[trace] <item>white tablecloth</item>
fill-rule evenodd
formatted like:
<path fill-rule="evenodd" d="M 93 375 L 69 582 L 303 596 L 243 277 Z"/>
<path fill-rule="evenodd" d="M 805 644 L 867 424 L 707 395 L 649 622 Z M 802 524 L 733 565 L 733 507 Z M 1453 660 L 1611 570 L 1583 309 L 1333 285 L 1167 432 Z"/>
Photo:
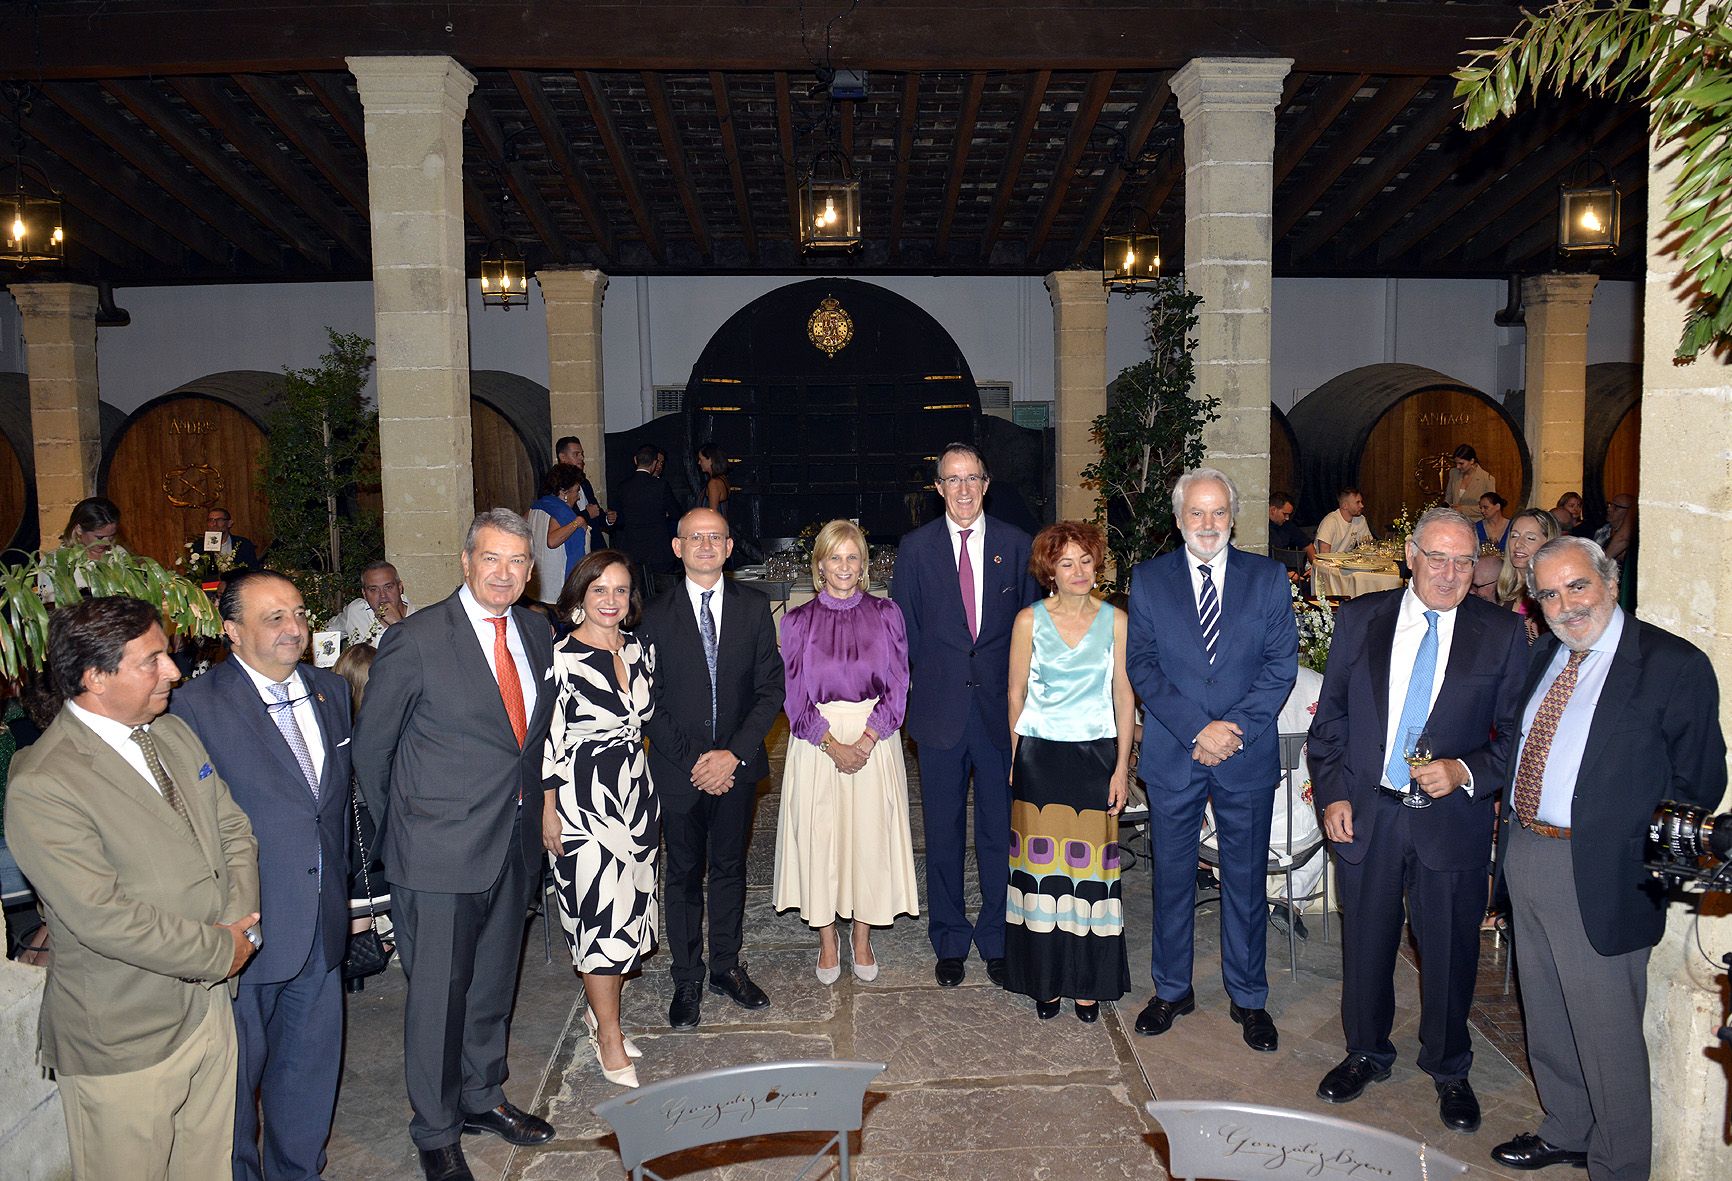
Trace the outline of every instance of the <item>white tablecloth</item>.
<path fill-rule="evenodd" d="M 1319 596 L 1350 598 L 1378 591 L 1401 588 L 1404 584 L 1394 563 L 1382 565 L 1375 569 L 1359 569 L 1360 559 L 1355 555 L 1318 554 L 1313 563 L 1313 592 Z"/>

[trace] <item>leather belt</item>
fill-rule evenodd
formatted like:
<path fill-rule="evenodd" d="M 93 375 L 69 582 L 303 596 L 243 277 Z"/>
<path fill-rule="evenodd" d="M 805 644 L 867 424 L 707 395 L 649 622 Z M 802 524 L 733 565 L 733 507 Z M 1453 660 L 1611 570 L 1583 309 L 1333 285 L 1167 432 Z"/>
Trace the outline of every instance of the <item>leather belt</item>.
<path fill-rule="evenodd" d="M 1567 840 L 1571 839 L 1571 829 L 1566 827 L 1559 827 L 1536 821 L 1524 824 L 1524 826 L 1538 835 L 1552 839 Z"/>
<path fill-rule="evenodd" d="M 1408 793 L 1390 788 L 1386 787 L 1380 783 L 1374 785 L 1378 793 L 1384 796 L 1392 799 L 1398 801 L 1404 800 Z"/>

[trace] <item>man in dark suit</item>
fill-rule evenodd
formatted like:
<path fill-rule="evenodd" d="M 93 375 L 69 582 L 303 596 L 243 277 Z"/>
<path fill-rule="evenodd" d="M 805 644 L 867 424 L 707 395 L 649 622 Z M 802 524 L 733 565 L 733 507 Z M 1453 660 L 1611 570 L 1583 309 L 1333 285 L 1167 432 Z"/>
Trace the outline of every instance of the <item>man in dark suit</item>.
<path fill-rule="evenodd" d="M 309 1179 L 321 1176 L 340 1074 L 343 1020 L 340 968 L 349 929 L 347 875 L 350 757 L 349 685 L 342 677 L 300 662 L 310 635 L 302 597 L 289 580 L 272 572 L 251 572 L 228 581 L 218 604 L 232 657 L 175 691 L 170 709 L 196 732 L 257 836 L 264 947 L 242 975 L 234 1005 L 239 1061 L 233 1157 L 234 1181 Z"/>
<path fill-rule="evenodd" d="M 629 556 L 643 575 L 645 599 L 653 598 L 680 568 L 671 554 L 669 543 L 676 530 L 679 508 L 672 491 L 659 475 L 664 453 L 652 444 L 644 444 L 633 453 L 634 471 L 621 480 L 612 495 L 617 519 L 611 534 L 611 544 Z"/>
<path fill-rule="evenodd" d="M 1434 1079 L 1443 1123 L 1471 1133 L 1480 1123 L 1480 1109 L 1468 1078 L 1472 1057 L 1467 1018 L 1475 984 L 1492 828 L 1492 803 L 1504 786 L 1527 650 L 1521 617 L 1467 594 L 1479 551 L 1472 525 L 1452 509 L 1436 508 L 1423 514 L 1405 547 L 1413 577 L 1408 589 L 1365 596 L 1341 607 L 1307 750 L 1325 834 L 1334 846 L 1345 927 L 1342 1014 L 1348 1055 L 1323 1078 L 1317 1094 L 1330 1103 L 1356 1100 L 1370 1082 L 1388 1078 L 1397 1053 L 1390 1039 L 1394 1013 L 1393 975 L 1406 907 L 1422 961 L 1419 1067 Z M 1434 761 L 1409 768 L 1409 731 L 1429 734 Z"/>
<path fill-rule="evenodd" d="M 675 1030 L 699 1025 L 703 983 L 747 1009 L 767 1008 L 771 1000 L 749 976 L 740 958 L 748 844 L 758 781 L 769 773 L 763 741 L 782 706 L 785 692 L 783 665 L 767 597 L 721 576 L 733 546 L 725 517 L 709 509 L 693 509 L 680 520 L 672 548 L 683 566 L 685 576 L 648 606 L 640 629 L 656 652 L 655 712 L 647 726 L 652 775 L 663 804 L 662 826 L 667 852 L 665 875 L 666 925 L 675 989 L 668 1020 Z M 708 893 L 708 963 L 704 956 L 706 866 Z"/>
<path fill-rule="evenodd" d="M 1273 1052 L 1279 1035 L 1267 1009 L 1265 866 L 1280 767 L 1276 719 L 1297 677 L 1298 634 L 1285 566 L 1232 547 L 1229 540 L 1240 503 L 1230 478 L 1215 469 L 1200 468 L 1180 476 L 1172 492 L 1173 510 L 1185 547 L 1141 563 L 1132 571 L 1126 673 L 1144 706 L 1140 775 L 1147 787 L 1151 817 L 1155 934 L 1151 968 L 1156 991 L 1135 1024 L 1139 1034 L 1164 1034 L 1179 1016 L 1193 1011 L 1195 873 L 1205 803 L 1212 803 L 1221 855 L 1221 960 L 1232 1018 L 1253 1050 Z"/>
<path fill-rule="evenodd" d="M 577 508 L 587 519 L 589 526 L 602 536 L 608 535 L 618 516 L 617 512 L 603 510 L 599 503 L 595 491 L 585 474 L 580 480 L 582 493 Z M 585 467 L 585 451 L 581 440 L 575 436 L 563 436 L 557 440 L 555 448 L 555 462 L 569 464 L 582 473 Z"/>
<path fill-rule="evenodd" d="M 1712 809 L 1726 792 L 1727 772 L 1715 673 L 1707 657 L 1691 644 L 1618 608 L 1618 566 L 1591 540 L 1566 537 L 1547 542 L 1532 559 L 1527 582 L 1553 633 L 1535 644 L 1521 699 L 1521 745 L 1503 802 L 1498 863 L 1510 890 L 1530 1064 L 1545 1117 L 1538 1130 L 1497 1146 L 1490 1155 L 1504 1166 L 1531 1170 L 1555 1164 L 1585 1165 L 1594 1181 L 1646 1179 L 1651 1167 L 1651 1097 L 1644 1020 L 1649 955 L 1665 929 L 1665 892 L 1644 870 L 1645 834 L 1655 807 L 1663 798 Z"/>
<path fill-rule="evenodd" d="M 990 980 L 1002 987 L 1010 815 L 1009 644 L 1014 617 L 1040 593 L 1028 569 L 1030 538 L 1026 533 L 982 511 L 990 480 L 983 456 L 969 443 L 951 443 L 938 458 L 934 487 L 945 504 L 945 514 L 902 537 L 892 591 L 906 622 L 911 673 L 906 729 L 917 744 L 922 786 L 928 881 L 929 935 L 936 957 L 935 976 L 941 988 L 961 985 L 971 944 L 985 962 Z M 975 853 L 982 899 L 977 919 L 970 924 L 964 900 L 963 871 L 967 845 L 967 804 L 971 776 L 974 790 Z"/>
<path fill-rule="evenodd" d="M 120 596 L 79 601 L 55 612 L 49 630 L 53 685 L 65 704 L 41 738 L 13 758 L 6 800 L 6 828 L 19 864 L 42 901 L 53 949 L 42 1000 L 38 1034 L 40 1062 L 57 1073 L 75 1178 L 217 1178 L 229 1172 L 235 1108 L 236 1064 L 232 980 L 260 944 L 258 873 L 253 831 L 197 737 L 180 719 L 163 716 L 177 672 L 153 606 Z"/>
<path fill-rule="evenodd" d="M 353 747 L 358 784 L 381 833 L 381 854 L 392 889 L 399 952 L 409 982 L 405 1014 L 405 1068 L 413 1118 L 410 1130 L 428 1181 L 473 1181 L 459 1143 L 462 1132 L 487 1131 L 520 1146 L 551 1140 L 553 1127 L 505 1099 L 507 1041 L 526 913 L 541 880 L 542 752 L 554 700 L 551 633 L 544 619 L 513 606 L 527 584 L 531 567 L 530 526 L 510 510 L 497 508 L 478 514 L 468 530 L 462 557 L 463 584 L 456 593 L 384 631 Z"/>
<path fill-rule="evenodd" d="M 242 536 L 232 534 L 232 516 L 226 507 L 218 506 L 208 510 L 205 528 L 207 532 L 221 532 L 222 540 L 219 552 L 223 554 L 232 554 L 236 566 L 243 570 L 258 569 L 259 561 L 254 542 Z"/>

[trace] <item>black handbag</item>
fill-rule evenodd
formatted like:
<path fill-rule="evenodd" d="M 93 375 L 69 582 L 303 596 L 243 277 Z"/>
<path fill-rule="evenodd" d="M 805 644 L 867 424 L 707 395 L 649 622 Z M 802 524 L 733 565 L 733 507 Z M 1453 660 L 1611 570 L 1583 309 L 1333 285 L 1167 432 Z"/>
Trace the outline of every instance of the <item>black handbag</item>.
<path fill-rule="evenodd" d="M 374 925 L 364 930 L 350 935 L 341 969 L 343 980 L 348 981 L 359 980 L 383 972 L 388 966 L 395 949 L 387 950 Z M 366 894 L 368 915 L 376 922 L 376 913 L 368 868 L 369 857 L 361 827 L 358 801 L 351 790 L 351 815 L 360 852 L 360 861 L 364 890 Z"/>

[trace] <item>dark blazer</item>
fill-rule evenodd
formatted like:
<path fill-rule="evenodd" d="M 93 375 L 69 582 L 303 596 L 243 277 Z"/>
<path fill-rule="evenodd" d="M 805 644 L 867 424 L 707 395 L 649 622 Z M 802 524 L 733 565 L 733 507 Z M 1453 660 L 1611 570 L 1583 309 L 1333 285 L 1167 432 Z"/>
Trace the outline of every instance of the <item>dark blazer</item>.
<path fill-rule="evenodd" d="M 1435 871 L 1483 868 L 1488 858 L 1492 824 L 1491 801 L 1506 789 L 1520 720 L 1521 688 L 1528 657 L 1524 621 L 1511 611 L 1470 596 L 1458 606 L 1448 664 L 1427 724 L 1439 756 L 1462 760 L 1474 778 L 1474 794 L 1459 790 L 1433 802 L 1424 824 L 1414 825 L 1414 845 L 1422 863 Z M 1355 599 L 1338 609 L 1325 678 L 1308 738 L 1308 756 L 1318 810 L 1343 799 L 1354 806 L 1355 841 L 1334 844 L 1336 855 L 1353 864 L 1361 863 L 1375 837 L 1368 827 L 1387 760 L 1388 692 L 1395 627 L 1405 590 L 1391 590 Z"/>
<path fill-rule="evenodd" d="M 745 763 L 734 790 L 756 783 L 770 772 L 763 741 L 784 704 L 784 670 L 768 598 L 756 589 L 744 588 L 725 577 L 717 584 L 723 595 L 718 654 L 716 740 L 710 738 L 710 682 L 697 623 L 683 577 L 650 604 L 636 633 L 655 647 L 654 714 L 645 727 L 650 744 L 650 768 L 657 793 L 670 811 L 688 812 L 700 796 L 689 780 L 698 758 L 711 749 L 726 748 Z"/>
<path fill-rule="evenodd" d="M 946 519 L 943 515 L 901 537 L 891 591 L 906 622 L 911 676 L 905 729 L 916 742 L 949 749 L 962 741 L 972 703 L 978 703 L 995 747 L 1009 748 L 1008 687 L 1010 634 L 1017 614 L 1039 597 L 1039 589 L 1029 572 L 1030 537 L 1022 530 L 984 513 L 978 520 L 984 529 L 982 570 L 976 571 L 983 589 L 978 638 L 969 635 Z"/>
<path fill-rule="evenodd" d="M 1677 800 L 1705 808 L 1717 807 L 1727 788 L 1726 748 L 1719 721 L 1717 679 L 1707 655 L 1685 640 L 1628 615 L 1591 724 L 1572 803 L 1571 853 L 1578 900 L 1589 942 L 1601 955 L 1618 955 L 1656 944 L 1664 930 L 1665 894 L 1643 868 L 1647 830 L 1654 809 L 1661 800 Z M 1540 682 L 1560 643 L 1549 632 L 1535 644 L 1518 704 L 1517 726 L 1528 701 L 1549 686 Z M 1507 838 L 1514 794 L 1506 788 L 1499 842 Z"/>
<path fill-rule="evenodd" d="M 614 509 L 618 515 L 612 530 L 611 544 L 629 556 L 641 566 L 658 573 L 674 571 L 678 566 L 670 544 L 681 513 L 671 489 L 665 480 L 642 470 L 634 470 L 619 483 L 613 497 Z"/>
<path fill-rule="evenodd" d="M 1213 720 L 1233 721 L 1242 729 L 1243 749 L 1209 771 L 1219 789 L 1272 791 L 1280 776 L 1278 735 L 1274 723 L 1296 680 L 1298 664 L 1297 625 L 1285 566 L 1271 559 L 1229 547 L 1222 589 L 1222 621 L 1215 663 L 1209 663 L 1190 579 L 1188 550 L 1179 549 L 1138 564 L 1132 572 L 1126 657 L 1128 676 L 1150 724 L 1144 726 L 1139 775 L 1152 788 L 1182 789 L 1198 766 L 1190 756 L 1196 735 Z"/>
<path fill-rule="evenodd" d="M 415 891 L 477 893 L 492 886 L 509 851 L 523 858 L 531 883 L 540 881 L 542 788 L 541 759 L 556 692 L 552 677 L 552 634 L 544 617 L 517 607 L 512 610 L 538 690 L 523 746 L 519 749 L 485 653 L 456 592 L 383 632 L 355 734 L 353 759 L 361 794 L 379 828 L 380 853 L 389 882 Z M 521 796 L 525 810 L 516 851 L 508 850 Z"/>
<path fill-rule="evenodd" d="M 248 570 L 255 570 L 259 568 L 259 559 L 254 542 L 246 537 L 231 534 L 231 540 L 233 548 L 233 555 L 238 565 Z"/>
<path fill-rule="evenodd" d="M 348 933 L 349 802 L 351 786 L 351 729 L 349 683 L 331 672 L 304 664 L 299 669 L 311 695 L 324 749 L 320 796 L 316 802 L 293 754 L 240 661 L 232 656 L 174 691 L 170 709 L 196 732 L 235 800 L 246 813 L 257 836 L 263 945 L 241 976 L 250 985 L 291 980 L 305 964 L 316 932 L 322 939 L 326 964 L 338 964 L 343 956 Z"/>

